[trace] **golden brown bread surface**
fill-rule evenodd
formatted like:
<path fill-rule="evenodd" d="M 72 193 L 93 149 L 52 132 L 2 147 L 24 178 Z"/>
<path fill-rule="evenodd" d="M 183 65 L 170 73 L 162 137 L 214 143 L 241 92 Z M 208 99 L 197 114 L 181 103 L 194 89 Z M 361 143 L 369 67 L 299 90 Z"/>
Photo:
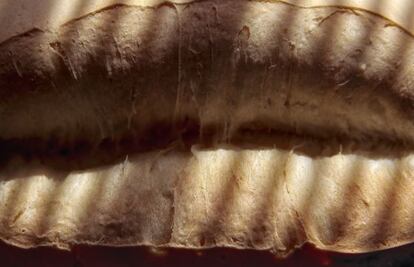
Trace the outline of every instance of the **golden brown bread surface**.
<path fill-rule="evenodd" d="M 63 248 L 78 243 L 113 245 L 147 245 L 198 248 L 224 246 L 273 250 L 282 255 L 308 241 L 323 249 L 348 252 L 361 252 L 391 247 L 414 241 L 413 225 L 412 182 L 414 165 L 411 153 L 414 141 L 413 108 L 413 38 L 409 29 L 402 28 L 392 21 L 360 9 L 336 6 L 303 7 L 295 4 L 275 1 L 208 1 L 183 3 L 166 2 L 154 5 L 132 3 L 98 7 L 83 16 L 49 28 L 36 29 L 10 37 L 11 30 L 2 33 L 3 41 L 0 45 L 0 142 L 2 166 L 0 176 L 0 237 L 7 242 L 26 247 L 53 244 Z"/>
<path fill-rule="evenodd" d="M 333 7 L 325 8 L 300 8 L 283 3 L 260 2 L 206 1 L 179 5 L 167 3 L 152 7 L 116 5 L 68 22 L 55 31 L 34 30 L 3 42 L 0 55 L 1 65 L 1 139 L 38 139 L 46 144 L 51 138 L 58 143 L 72 143 L 82 139 L 87 143 L 98 143 L 105 139 L 123 138 L 124 134 L 134 135 L 135 141 L 161 128 L 174 139 L 187 130 L 195 128 L 202 137 L 214 133 L 224 140 L 231 138 L 244 130 L 274 130 L 323 138 L 334 137 L 361 140 L 383 140 L 402 143 L 413 143 L 412 108 L 412 71 L 411 64 L 413 37 L 388 21 L 365 12 Z"/>
<path fill-rule="evenodd" d="M 282 255 L 290 252 L 307 241 L 315 244 L 318 248 L 351 253 L 371 251 L 405 244 L 413 241 L 413 156 L 407 156 L 397 159 L 379 159 L 355 154 L 313 158 L 296 152 L 265 148 L 243 149 L 224 147 L 207 150 L 193 147 L 191 152 L 175 148 L 169 151 L 155 151 L 128 157 L 122 162 L 108 166 L 63 174 L 39 168 L 30 175 L 12 176 L 2 182 L 0 189 L 1 228 L 0 235 L 6 242 L 25 247 L 44 245 L 54 245 L 63 248 L 80 243 L 119 246 L 124 245 L 148 245 L 192 248 L 227 247 L 269 249 Z"/>

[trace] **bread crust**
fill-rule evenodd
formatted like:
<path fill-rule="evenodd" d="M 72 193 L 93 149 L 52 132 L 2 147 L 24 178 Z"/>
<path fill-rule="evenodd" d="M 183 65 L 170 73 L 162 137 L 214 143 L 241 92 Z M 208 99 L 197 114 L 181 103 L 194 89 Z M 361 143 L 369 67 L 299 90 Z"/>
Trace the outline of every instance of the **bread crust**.
<path fill-rule="evenodd" d="M 402 245 L 413 242 L 413 181 L 414 159 L 412 155 L 399 158 L 376 158 L 355 154 L 340 154 L 324 157 L 310 157 L 294 151 L 264 148 L 244 149 L 222 146 L 211 149 L 192 147 L 191 151 L 172 147 L 168 150 L 158 150 L 127 157 L 121 162 L 86 170 L 64 173 L 40 167 L 28 174 L 20 171 L 28 168 L 29 162 L 19 163 L 15 161 L 13 167 L 20 170 L 2 181 L 0 188 L 0 236 L 4 241 L 20 247 L 53 246 L 65 249 L 77 244 L 86 244 L 116 246 L 129 246 L 138 245 L 195 249 L 204 249 L 214 247 L 232 247 L 242 249 L 270 250 L 280 256 L 285 256 L 307 241 L 322 249 L 350 253 L 368 252 Z"/>
<path fill-rule="evenodd" d="M 107 245 L 144 245 L 201 248 L 224 246 L 242 248 L 271 249 L 282 256 L 305 242 L 310 242 L 323 249 L 346 252 L 363 252 L 392 247 L 413 241 L 411 180 L 414 167 L 411 152 L 414 141 L 413 108 L 413 38 L 410 31 L 380 16 L 349 6 L 305 6 L 277 1 L 208 1 L 182 3 L 170 2 L 144 5 L 134 3 L 109 5 L 50 29 L 34 29 L 0 42 L 0 147 L 3 151 L 0 190 L 0 239 L 19 246 L 55 245 L 64 248 L 79 243 Z M 183 146 L 170 148 L 170 143 L 175 141 Z"/>
<path fill-rule="evenodd" d="M 411 72 L 410 63 L 413 40 L 406 32 L 385 20 L 367 13 L 334 7 L 314 8 L 301 8 L 283 3 L 226 1 L 222 2 L 206 1 L 177 6 L 171 3 L 150 7 L 116 5 L 68 22 L 54 32 L 34 30 L 3 42 L 0 57 L 1 88 L 0 139 L 37 140 L 46 144 L 51 137 L 58 143 L 71 144 L 79 140 L 95 145 L 105 139 L 122 139 L 124 133 L 132 134 L 138 143 L 141 137 L 153 134 L 154 129 L 164 128 L 172 140 L 190 128 L 198 128 L 199 136 L 215 134 L 230 139 L 247 129 L 277 130 L 322 138 L 333 137 L 361 140 L 382 140 L 409 144 L 413 141 Z"/>

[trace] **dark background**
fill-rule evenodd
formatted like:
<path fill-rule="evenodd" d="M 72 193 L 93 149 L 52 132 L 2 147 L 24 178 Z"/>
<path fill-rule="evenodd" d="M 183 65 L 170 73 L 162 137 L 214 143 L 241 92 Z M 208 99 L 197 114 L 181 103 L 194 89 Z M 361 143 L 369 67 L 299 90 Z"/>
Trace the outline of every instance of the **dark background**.
<path fill-rule="evenodd" d="M 353 255 L 321 251 L 316 249 L 310 245 L 306 245 L 285 259 L 278 259 L 271 253 L 263 251 L 228 249 L 189 250 L 179 249 L 153 249 L 145 247 L 126 247 L 120 248 L 92 246 L 74 246 L 71 251 L 64 251 L 52 248 L 20 249 L 0 242 L 0 267 L 96 267 L 130 267 L 134 266 L 175 267 L 200 266 L 223 267 L 230 267 L 234 266 L 243 267 L 281 266 L 285 267 L 308 266 L 312 267 L 333 266 L 349 267 L 353 266 L 380 267 L 399 266 L 403 267 L 414 266 L 414 244 L 379 252 Z"/>

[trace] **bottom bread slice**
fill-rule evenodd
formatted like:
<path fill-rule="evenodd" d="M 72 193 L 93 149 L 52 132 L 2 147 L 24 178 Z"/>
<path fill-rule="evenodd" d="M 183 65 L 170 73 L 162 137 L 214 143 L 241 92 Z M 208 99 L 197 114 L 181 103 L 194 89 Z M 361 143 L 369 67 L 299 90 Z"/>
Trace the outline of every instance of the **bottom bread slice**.
<path fill-rule="evenodd" d="M 284 256 L 307 241 L 322 249 L 344 252 L 365 252 L 397 246 L 414 241 L 414 155 L 395 157 L 377 157 L 356 153 L 344 154 L 339 152 L 328 156 L 311 156 L 291 150 L 283 150 L 275 148 L 240 148 L 225 146 L 208 149 L 194 146 L 190 149 L 169 148 L 128 156 L 122 161 L 97 168 L 60 173 L 41 168 L 24 171 L 24 164 L 15 159 L 9 170 L 0 174 L 0 238 L 8 243 L 23 247 L 50 245 L 66 248 L 78 243 L 118 246 L 140 245 L 193 248 L 228 247 L 262 249 L 270 250 Z M 10 169 L 18 170 L 11 175 Z"/>

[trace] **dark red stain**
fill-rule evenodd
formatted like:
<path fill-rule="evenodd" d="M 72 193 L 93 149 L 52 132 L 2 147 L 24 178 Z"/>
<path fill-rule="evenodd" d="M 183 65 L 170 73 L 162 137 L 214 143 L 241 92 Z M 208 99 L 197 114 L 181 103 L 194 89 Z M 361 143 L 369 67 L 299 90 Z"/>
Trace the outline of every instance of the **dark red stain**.
<path fill-rule="evenodd" d="M 198 251 L 181 249 L 169 249 L 161 250 L 156 253 L 145 247 L 125 247 L 121 248 L 92 246 L 76 246 L 70 252 L 51 248 L 21 249 L 0 242 L 0 267 L 119 267 L 145 266 L 156 267 L 193 267 L 197 266 L 204 267 L 230 267 L 234 266 L 241 267 L 266 267 L 270 266 L 293 267 L 301 266 L 310 267 L 343 266 L 414 266 L 414 246 L 412 245 L 387 251 L 356 255 L 351 255 L 335 253 L 318 250 L 310 245 L 306 245 L 285 259 L 279 259 L 269 252 L 263 251 L 228 249 L 223 248 Z"/>

